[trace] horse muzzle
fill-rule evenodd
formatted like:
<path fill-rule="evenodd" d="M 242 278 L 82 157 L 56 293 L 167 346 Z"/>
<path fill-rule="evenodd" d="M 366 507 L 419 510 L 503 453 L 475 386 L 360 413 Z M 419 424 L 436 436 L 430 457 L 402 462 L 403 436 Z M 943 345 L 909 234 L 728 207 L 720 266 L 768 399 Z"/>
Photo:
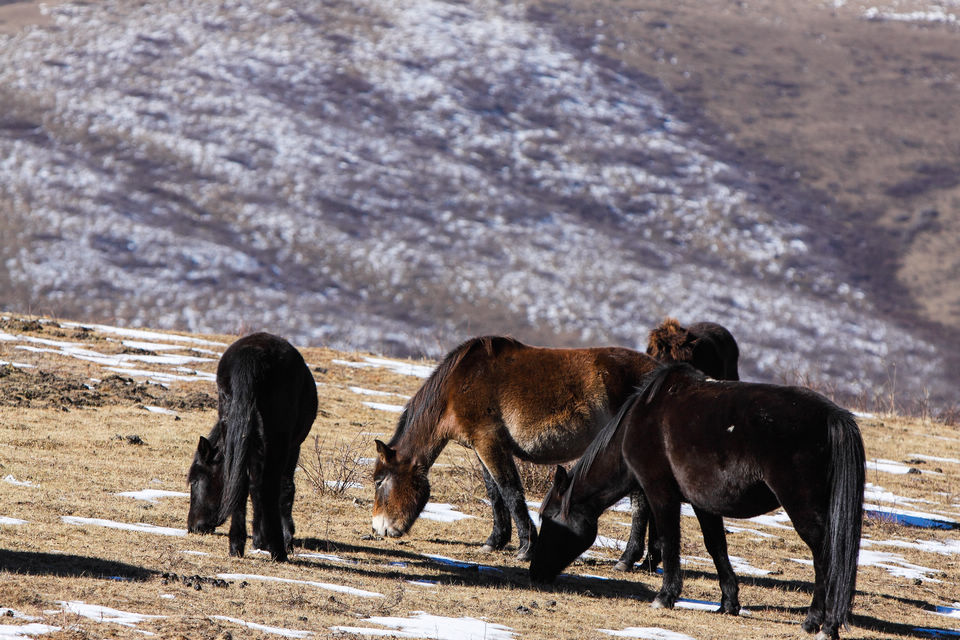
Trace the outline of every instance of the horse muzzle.
<path fill-rule="evenodd" d="M 384 537 L 401 537 L 404 533 L 404 531 L 394 525 L 392 521 L 382 514 L 378 514 L 373 517 L 372 525 L 372 529 L 375 534 Z"/>

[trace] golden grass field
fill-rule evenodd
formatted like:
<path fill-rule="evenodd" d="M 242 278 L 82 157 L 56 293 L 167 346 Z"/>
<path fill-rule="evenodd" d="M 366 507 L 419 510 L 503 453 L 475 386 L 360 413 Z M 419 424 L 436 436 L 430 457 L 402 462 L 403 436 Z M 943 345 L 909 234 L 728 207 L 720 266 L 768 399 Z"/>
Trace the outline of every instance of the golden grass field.
<path fill-rule="evenodd" d="M 613 572 L 617 549 L 596 547 L 551 588 L 531 587 L 525 566 L 514 559 L 515 546 L 491 555 L 479 551 L 492 523 L 472 451 L 449 445 L 430 473 L 434 503 L 448 503 L 471 518 L 448 523 L 421 518 L 404 539 L 379 539 L 371 535 L 373 438 L 390 438 L 398 413 L 364 404 L 402 405 L 424 380 L 370 363 L 369 355 L 306 347 L 301 349 L 318 383 L 320 413 L 302 451 L 295 506 L 296 552 L 289 564 L 272 563 L 263 553 L 229 558 L 225 525 L 209 536 L 184 535 L 188 499 L 185 495 L 170 495 L 151 502 L 117 494 L 152 489 L 187 494 L 186 474 L 198 437 L 207 433 L 216 419 L 214 373 L 218 355 L 237 336 L 196 336 L 217 344 L 178 342 L 172 337 L 125 337 L 105 327 L 88 329 L 63 322 L 8 318 L 0 321 L 0 360 L 32 367 L 0 366 L 0 579 L 0 637 L 139 638 L 148 632 L 164 638 L 352 637 L 336 627 L 366 628 L 369 636 L 390 631 L 371 617 L 409 618 L 419 612 L 442 617 L 421 637 L 610 638 L 599 630 L 646 627 L 664 630 L 644 637 L 741 638 L 799 638 L 813 578 L 807 550 L 792 529 L 728 520 L 730 551 L 763 576 L 739 570 L 744 615 L 734 618 L 694 609 L 654 610 L 648 606 L 659 586 L 659 575 Z M 871 552 L 891 554 L 860 569 L 853 624 L 844 638 L 920 638 L 959 635 L 960 620 L 935 613 L 936 606 L 960 607 L 960 534 L 956 531 L 913 528 L 867 518 L 864 531 Z M 895 461 L 920 472 L 897 474 L 869 469 L 867 481 L 895 495 L 896 506 L 960 519 L 960 433 L 954 426 L 882 414 L 860 419 L 868 458 Z M 719 590 L 694 518 L 684 517 L 685 599 L 717 601 Z M 609 511 L 601 519 L 601 535 L 625 541 L 629 514 Z M 542 499 L 546 472 L 529 471 L 528 501 Z M 81 606 L 66 603 L 84 603 L 148 617 L 111 619 L 109 610 L 80 616 Z M 170 354 L 207 358 L 179 365 L 146 362 Z M 475 618 L 478 635 L 451 631 L 454 619 Z M 160 385 L 146 381 L 163 373 L 193 378 Z M 322 482 L 343 479 L 363 485 L 337 492 Z M 112 528 L 109 523 L 144 524 L 167 529 L 136 530 Z M 457 568 L 428 556 L 438 555 L 471 564 Z M 117 357 L 127 357 L 127 367 L 116 367 Z"/>

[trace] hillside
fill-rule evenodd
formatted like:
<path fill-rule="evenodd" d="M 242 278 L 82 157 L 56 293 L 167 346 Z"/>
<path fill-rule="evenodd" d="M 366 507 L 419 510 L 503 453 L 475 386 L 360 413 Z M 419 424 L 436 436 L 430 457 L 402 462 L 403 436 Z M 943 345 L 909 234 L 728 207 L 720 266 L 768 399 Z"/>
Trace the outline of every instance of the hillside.
<path fill-rule="evenodd" d="M 180 0 L 159 5 L 116 1 L 54 5 L 45 24 L 0 37 L 0 259 L 0 302 L 6 309 L 209 333 L 268 328 L 307 343 L 435 358 L 469 335 L 504 332 L 538 344 L 642 344 L 649 329 L 665 316 L 722 322 L 742 343 L 745 376 L 774 381 L 805 381 L 867 406 L 898 394 L 943 411 L 954 406 L 960 347 L 955 339 L 955 135 L 948 123 L 956 90 L 943 69 L 960 53 L 955 22 L 910 14 L 904 2 L 871 9 L 856 3 L 630 3 L 364 2 L 210 3 Z"/>
<path fill-rule="evenodd" d="M 472 451 L 449 445 L 430 472 L 432 495 L 427 511 L 404 539 L 380 539 L 370 535 L 373 439 L 393 432 L 399 408 L 429 374 L 432 363 L 310 347 L 301 349 L 317 381 L 321 412 L 301 453 L 294 517 L 297 525 L 296 552 L 289 564 L 272 563 L 261 553 L 229 558 L 226 526 L 209 536 L 187 535 L 184 528 L 188 506 L 186 472 L 199 435 L 206 434 L 215 421 L 213 373 L 220 353 L 236 336 L 182 334 L 6 316 L 0 320 L 0 452 L 0 637 L 64 639 L 158 637 L 216 640 L 231 638 L 352 638 L 404 631 L 407 637 L 527 639 L 622 637 L 691 639 L 805 637 L 799 626 L 813 586 L 808 552 L 781 511 L 749 520 L 726 520 L 731 557 L 741 582 L 742 616 L 735 618 L 711 613 L 720 592 L 694 517 L 683 517 L 684 600 L 672 611 L 649 608 L 661 577 L 612 570 L 627 533 L 628 514 L 613 509 L 602 517 L 599 543 L 551 587 L 532 587 L 512 544 L 503 552 L 484 554 L 478 548 L 490 529 L 490 512 Z M 841 634 L 845 638 L 921 638 L 955 636 L 960 597 L 960 546 L 956 528 L 960 519 L 960 433 L 941 423 L 888 415 L 859 415 L 868 457 L 867 509 L 852 627 Z M 529 473 L 526 496 L 535 512 L 548 473 Z"/>

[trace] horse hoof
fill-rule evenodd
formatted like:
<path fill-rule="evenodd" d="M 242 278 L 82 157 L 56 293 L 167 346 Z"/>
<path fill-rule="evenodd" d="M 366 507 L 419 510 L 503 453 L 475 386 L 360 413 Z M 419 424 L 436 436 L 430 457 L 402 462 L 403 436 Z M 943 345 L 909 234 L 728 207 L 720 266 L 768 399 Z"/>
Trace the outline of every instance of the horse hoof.
<path fill-rule="evenodd" d="M 480 551 L 484 553 L 491 553 L 495 551 L 496 550 L 492 545 L 488 544 L 484 544 L 481 548 Z"/>
<path fill-rule="evenodd" d="M 528 548 L 519 550 L 516 556 L 516 560 L 523 562 L 530 562 L 533 558 L 533 554 L 532 550 Z"/>
<path fill-rule="evenodd" d="M 658 609 L 672 609 L 674 604 L 664 602 L 658 595 L 651 604 L 651 608 Z"/>
<path fill-rule="evenodd" d="M 823 630 L 819 631 L 815 637 L 815 640 L 833 640 L 830 636 L 823 631 L 821 631 Z"/>
<path fill-rule="evenodd" d="M 618 561 L 614 566 L 614 570 L 621 572 L 632 572 L 632 563 L 627 563 L 622 561 Z"/>
<path fill-rule="evenodd" d="M 811 634 L 817 633 L 820 629 L 820 624 L 808 618 L 803 621 L 801 625 L 802 628 L 806 633 Z"/>

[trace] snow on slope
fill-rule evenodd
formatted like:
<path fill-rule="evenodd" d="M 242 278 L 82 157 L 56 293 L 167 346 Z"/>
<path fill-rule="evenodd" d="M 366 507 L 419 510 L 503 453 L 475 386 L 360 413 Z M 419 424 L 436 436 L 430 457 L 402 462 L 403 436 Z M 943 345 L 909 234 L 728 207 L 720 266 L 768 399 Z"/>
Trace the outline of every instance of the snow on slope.
<path fill-rule="evenodd" d="M 850 393 L 871 396 L 895 366 L 912 373 L 898 381 L 898 391 L 927 389 L 937 398 L 944 373 L 932 347 L 879 317 L 864 294 L 843 280 L 844 266 L 831 256 L 812 255 L 807 240 L 816 230 L 780 221 L 758 203 L 751 176 L 721 161 L 692 127 L 671 115 L 654 88 L 561 41 L 515 6 L 481 0 L 464 4 L 425 0 L 363 0 L 347 3 L 173 0 L 158 8 L 109 0 L 54 8 L 54 29 L 29 31 L 0 42 L 0 96 L 13 108 L 0 121 L 0 205 L 29 237 L 6 263 L 12 280 L 63 313 L 199 332 L 267 327 L 301 342 L 438 356 L 471 333 L 507 332 L 542 343 L 615 343 L 642 348 L 648 330 L 669 313 L 689 322 L 711 318 L 728 326 L 740 341 L 745 374 L 770 379 L 797 374 Z"/>

